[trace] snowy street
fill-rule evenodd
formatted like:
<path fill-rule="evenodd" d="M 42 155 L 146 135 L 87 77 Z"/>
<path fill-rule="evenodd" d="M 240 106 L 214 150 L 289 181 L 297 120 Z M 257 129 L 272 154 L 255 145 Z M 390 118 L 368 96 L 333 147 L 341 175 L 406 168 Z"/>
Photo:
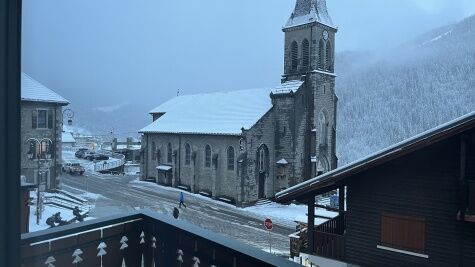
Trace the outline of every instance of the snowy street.
<path fill-rule="evenodd" d="M 107 217 L 114 214 L 141 209 L 149 209 L 171 215 L 174 207 L 178 207 L 179 195 L 179 190 L 172 188 L 166 188 L 147 182 L 138 181 L 136 176 L 127 175 L 122 176 L 105 175 L 87 172 L 84 176 L 72 176 L 65 173 L 61 178 L 61 189 L 89 198 L 90 204 L 95 204 L 95 209 L 91 211 L 91 216 L 97 218 Z M 179 219 L 187 221 L 193 224 L 234 238 L 263 250 L 269 250 L 269 241 L 268 232 L 264 230 L 263 223 L 265 216 L 258 213 L 255 208 L 253 212 L 224 203 L 220 203 L 199 195 L 185 193 L 185 203 L 188 208 L 181 208 Z M 294 232 L 295 224 L 290 218 L 275 218 L 270 217 L 275 221 L 272 233 L 272 252 L 281 255 L 289 255 L 289 240 L 288 235 Z M 298 213 L 304 211 L 304 209 L 298 209 Z"/>

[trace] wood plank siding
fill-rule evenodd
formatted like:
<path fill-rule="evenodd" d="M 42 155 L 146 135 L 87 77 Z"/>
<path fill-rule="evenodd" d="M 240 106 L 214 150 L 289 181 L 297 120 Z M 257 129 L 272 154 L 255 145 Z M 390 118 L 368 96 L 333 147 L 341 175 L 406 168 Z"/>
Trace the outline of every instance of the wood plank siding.
<path fill-rule="evenodd" d="M 437 143 L 359 174 L 348 182 L 347 195 L 347 224 L 345 250 L 346 261 L 363 266 L 475 266 L 475 224 L 456 220 L 459 206 L 460 146 L 460 135 L 455 135 L 447 140 Z M 378 248 L 377 246 L 385 246 L 381 239 L 381 231 L 382 215 L 387 213 L 420 218 L 425 221 L 425 241 L 420 255 L 410 255 Z M 475 174 L 475 156 L 473 146 L 473 142 L 469 142 L 467 156 L 468 173 Z"/>

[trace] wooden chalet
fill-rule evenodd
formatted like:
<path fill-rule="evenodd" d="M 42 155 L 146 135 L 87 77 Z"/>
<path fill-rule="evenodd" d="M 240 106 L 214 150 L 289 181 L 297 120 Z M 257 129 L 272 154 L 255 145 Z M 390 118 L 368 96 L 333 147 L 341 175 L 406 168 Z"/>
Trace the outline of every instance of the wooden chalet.
<path fill-rule="evenodd" d="M 475 112 L 474 112 L 393 146 L 366 158 L 300 184 L 276 194 L 276 201 L 285 203 L 295 200 L 308 204 L 308 228 L 306 234 L 303 251 L 309 254 L 315 263 L 332 259 L 340 260 L 333 266 L 475 266 Z M 340 191 L 340 216 L 321 225 L 314 225 L 315 196 L 337 189 Z M 346 192 L 346 206 L 343 200 Z"/>

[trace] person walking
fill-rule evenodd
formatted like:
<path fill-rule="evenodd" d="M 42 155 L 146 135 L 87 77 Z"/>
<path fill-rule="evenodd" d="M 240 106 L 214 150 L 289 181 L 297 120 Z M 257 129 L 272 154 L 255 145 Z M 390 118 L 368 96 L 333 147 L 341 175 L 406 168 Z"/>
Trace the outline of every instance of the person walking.
<path fill-rule="evenodd" d="M 181 209 L 182 204 L 186 209 L 186 206 L 184 202 L 184 196 L 183 192 L 180 192 L 180 199 L 179 206 Z"/>

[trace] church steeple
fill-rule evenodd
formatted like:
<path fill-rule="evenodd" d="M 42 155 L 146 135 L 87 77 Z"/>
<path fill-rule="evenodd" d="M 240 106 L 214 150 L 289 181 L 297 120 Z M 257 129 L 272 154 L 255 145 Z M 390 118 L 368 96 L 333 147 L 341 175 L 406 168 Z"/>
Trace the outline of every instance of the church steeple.
<path fill-rule="evenodd" d="M 310 23 L 318 22 L 334 28 L 332 20 L 328 12 L 326 4 L 326 0 L 297 0 L 295 6 L 294 11 L 288 21 L 284 27 L 284 29 L 298 26 Z"/>

